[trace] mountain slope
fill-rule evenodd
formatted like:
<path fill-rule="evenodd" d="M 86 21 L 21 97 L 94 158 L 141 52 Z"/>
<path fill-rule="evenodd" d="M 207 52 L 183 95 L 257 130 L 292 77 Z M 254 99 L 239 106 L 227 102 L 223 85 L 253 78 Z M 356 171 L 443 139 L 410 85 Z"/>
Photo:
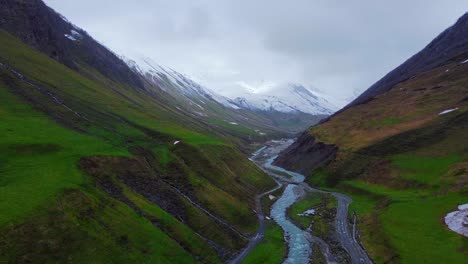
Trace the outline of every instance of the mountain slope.
<path fill-rule="evenodd" d="M 363 103 L 377 96 L 386 92 L 398 83 L 411 78 L 418 74 L 454 61 L 466 54 L 466 47 L 468 44 L 468 13 L 465 13 L 455 24 L 447 29 L 438 36 L 422 50 L 410 58 L 405 62 L 378 81 L 352 102 L 350 103 L 348 107 Z"/>
<path fill-rule="evenodd" d="M 1 8 L 0 13 L 0 27 L 9 32 L 13 32 L 19 39 L 52 58 L 62 63 L 75 70 L 80 70 L 82 64 L 92 67 L 105 76 L 113 80 L 118 81 L 136 87 L 142 88 L 142 82 L 119 58 L 106 48 L 96 41 L 83 30 L 77 27 L 68 21 L 63 17 L 47 6 L 40 0 L 21 1 L 1 0 L 0 3 Z"/>
<path fill-rule="evenodd" d="M 88 262 L 131 263 L 153 262 L 162 263 L 223 262 L 245 245 L 247 236 L 257 228 L 256 216 L 254 211 L 254 195 L 274 186 L 274 182 L 244 156 L 238 149 L 234 138 L 208 123 L 203 123 L 184 112 L 179 111 L 170 104 L 170 96 L 163 91 L 150 90 L 144 81 L 113 54 L 39 1 L 2 0 L 0 31 L 0 109 L 2 137 L 0 141 L 0 237 L 0 262 Z"/>
<path fill-rule="evenodd" d="M 136 61 L 128 58 L 122 57 L 133 71 L 145 81 L 145 88 L 150 92 L 160 93 L 162 91 L 170 96 L 170 105 L 175 105 L 177 110 L 187 113 L 201 122 L 206 122 L 236 137 L 241 138 L 248 142 L 263 141 L 269 138 L 288 136 L 299 132 L 329 115 L 333 111 L 326 108 L 330 105 L 326 100 L 322 100 L 304 88 L 301 92 L 299 87 L 295 88 L 296 92 L 294 97 L 290 94 L 292 86 L 284 87 L 285 91 L 277 89 L 276 94 L 283 94 L 279 96 L 269 96 L 279 104 L 286 105 L 284 101 L 298 108 L 299 102 L 312 101 L 304 112 L 291 107 L 265 108 L 260 108 L 249 105 L 242 104 L 236 101 L 220 95 L 206 87 L 199 84 L 188 77 L 172 69 L 159 65 L 148 58 L 141 58 Z M 249 95 L 249 99 L 259 95 Z"/>
<path fill-rule="evenodd" d="M 352 209 L 358 213 L 359 229 L 366 249 L 376 263 L 464 263 L 468 249 L 467 239 L 445 228 L 442 218 L 460 204 L 466 203 L 467 191 L 468 154 L 467 150 L 468 134 L 468 62 L 468 49 L 467 34 L 458 34 L 468 30 L 468 15 L 465 14 L 452 26 L 411 59 L 392 72 L 362 95 L 359 99 L 326 121 L 305 132 L 296 143 L 282 153 L 275 163 L 307 174 L 309 184 L 349 194 L 353 199 Z"/>
<path fill-rule="evenodd" d="M 289 83 L 290 84 L 278 85 L 261 93 L 257 92 L 247 93 L 245 96 L 236 98 L 232 101 L 239 107 L 249 109 L 256 111 L 270 111 L 288 113 L 295 113 L 300 112 L 312 115 L 320 115 L 322 116 L 329 115 L 336 111 L 337 107 L 335 106 L 322 96 L 309 90 L 302 85 Z"/>

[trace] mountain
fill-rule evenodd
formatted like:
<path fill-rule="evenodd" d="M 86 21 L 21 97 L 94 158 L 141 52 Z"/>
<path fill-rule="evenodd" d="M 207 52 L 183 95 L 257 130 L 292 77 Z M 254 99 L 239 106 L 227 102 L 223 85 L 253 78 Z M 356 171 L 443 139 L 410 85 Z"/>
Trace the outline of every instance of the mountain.
<path fill-rule="evenodd" d="M 318 125 L 312 127 L 303 134 L 275 160 L 275 164 L 300 172 L 308 176 L 306 180 L 310 185 L 323 189 L 332 189 L 349 195 L 353 200 L 350 209 L 357 213 L 358 231 L 365 248 L 375 263 L 464 263 L 468 248 L 467 239 L 445 227 L 444 217 L 466 201 L 468 190 L 468 75 L 468 14 L 464 14 L 455 24 L 443 32 L 418 53 L 384 77 L 346 107 Z"/>
<path fill-rule="evenodd" d="M 404 63 L 390 72 L 350 103 L 348 107 L 364 103 L 386 92 L 399 83 L 414 77 L 416 75 L 451 62 L 457 61 L 458 57 L 463 57 L 466 53 L 466 45 L 468 45 L 468 18 L 467 20 L 468 13 L 465 13 L 455 24 L 444 31 L 432 41 L 422 50 L 410 58 Z"/>
<path fill-rule="evenodd" d="M 0 130 L 2 136 L 0 140 L 0 263 L 63 263 L 67 262 L 88 263 L 224 263 L 248 243 L 248 237 L 256 231 L 258 222 L 255 212 L 255 195 L 275 187 L 275 182 L 247 158 L 243 152 L 251 148 L 248 135 L 262 137 L 251 127 L 235 126 L 220 118 L 208 119 L 194 115 L 190 111 L 177 109 L 177 100 L 168 92 L 144 78 L 113 53 L 86 33 L 38 0 L 0 0 Z M 220 103 L 201 107 L 222 110 Z"/>
<path fill-rule="evenodd" d="M 251 133 L 246 134 L 250 140 L 260 140 L 274 137 L 287 136 L 301 131 L 331 114 L 336 108 L 320 95 L 313 93 L 300 85 L 291 85 L 279 86 L 263 95 L 251 93 L 246 94 L 244 98 L 231 99 L 221 95 L 193 80 L 189 77 L 170 68 L 160 65 L 148 58 L 131 59 L 121 55 L 122 60 L 138 75 L 145 81 L 145 86 L 148 91 L 158 92 L 162 91 L 170 95 L 173 100 L 172 104 L 177 105 L 177 109 L 188 113 L 203 122 L 208 122 L 214 125 L 227 127 L 236 130 L 240 128 Z M 242 136 L 236 133 L 236 137 Z M 305 102 L 307 106 L 303 107 Z"/>
<path fill-rule="evenodd" d="M 95 40 L 84 30 L 71 23 L 65 18 L 47 6 L 40 0 L 17 1 L 5 0 L 1 0 L 0 21 L 0 27 L 4 30 L 8 32 L 14 33 L 15 36 L 35 49 L 40 51 L 50 57 L 67 66 L 84 74 L 83 66 L 85 65 L 94 69 L 101 74 L 113 80 L 121 82 L 132 86 L 142 88 L 142 81 L 112 52 Z"/>
<path fill-rule="evenodd" d="M 248 93 L 244 96 L 235 98 L 233 101 L 238 107 L 258 111 L 264 111 L 288 113 L 296 113 L 300 112 L 312 115 L 329 115 L 338 110 L 336 106 L 329 102 L 324 96 L 310 90 L 299 84 L 287 83 L 289 84 L 276 85 L 262 92 L 252 92 Z"/>
<path fill-rule="evenodd" d="M 148 58 L 143 58 L 139 64 L 134 60 L 123 57 L 122 58 L 132 70 L 144 77 L 147 80 L 166 92 L 176 97 L 183 96 L 187 100 L 198 107 L 202 110 L 204 109 L 201 105 L 197 105 L 192 99 L 197 99 L 202 100 L 203 105 L 207 101 L 215 101 L 227 107 L 235 109 L 239 109 L 237 106 L 230 102 L 228 98 L 222 96 L 207 88 L 202 86 L 186 76 L 170 68 L 159 65 Z"/>

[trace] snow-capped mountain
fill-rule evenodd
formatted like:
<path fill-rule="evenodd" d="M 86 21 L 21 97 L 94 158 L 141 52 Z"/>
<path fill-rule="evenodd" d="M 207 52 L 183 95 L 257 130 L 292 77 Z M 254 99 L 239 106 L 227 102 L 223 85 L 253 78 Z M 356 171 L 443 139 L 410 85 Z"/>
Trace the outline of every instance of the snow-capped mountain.
<path fill-rule="evenodd" d="M 226 107 L 234 109 L 241 109 L 255 111 L 292 113 L 303 113 L 313 115 L 329 115 L 338 110 L 337 104 L 331 102 L 326 95 L 315 90 L 309 89 L 302 85 L 293 83 L 279 84 L 273 82 L 263 81 L 255 85 L 251 86 L 241 81 L 237 84 L 246 91 L 243 95 L 235 98 L 228 98 L 217 93 L 206 87 L 201 85 L 185 75 L 178 72 L 170 68 L 159 65 L 148 58 L 142 58 L 137 61 L 122 56 L 122 59 L 136 72 L 166 92 L 174 96 L 184 96 L 188 102 L 197 106 L 202 109 L 207 100 L 216 102 Z"/>
<path fill-rule="evenodd" d="M 238 109 L 238 107 L 227 98 L 218 94 L 215 92 L 207 88 L 202 86 L 188 77 L 170 68 L 159 65 L 148 58 L 142 58 L 138 61 L 121 56 L 122 59 L 126 62 L 129 67 L 149 81 L 156 85 L 166 92 L 174 96 L 183 96 L 190 100 L 191 103 L 196 103 L 191 99 L 213 100 L 227 107 Z M 204 108 L 199 105 L 202 110 Z"/>
<path fill-rule="evenodd" d="M 203 105 L 208 100 L 214 101 L 226 107 L 234 109 L 242 109 L 256 111 L 291 113 L 303 113 L 313 115 L 329 115 L 338 110 L 337 106 L 329 101 L 324 94 L 307 88 L 302 85 L 292 83 L 282 84 L 278 84 L 271 82 L 263 81 L 257 85 L 251 86 L 242 82 L 237 83 L 246 91 L 242 96 L 234 98 L 228 98 L 219 94 L 208 88 L 201 85 L 185 75 L 178 72 L 170 68 L 159 65 L 148 58 L 142 58 L 137 61 L 122 56 L 122 59 L 136 72 L 166 92 L 174 96 L 183 96 L 188 100 L 189 104 L 196 104 L 201 110 L 203 108 L 199 101 L 195 102 L 194 100 L 201 100 Z"/>
<path fill-rule="evenodd" d="M 270 83 L 266 89 L 245 89 L 248 91 L 244 96 L 238 97 L 233 100 L 234 103 L 241 108 L 245 108 L 253 110 L 268 111 L 274 111 L 288 113 L 300 112 L 313 115 L 329 115 L 338 110 L 338 106 L 328 100 L 325 95 L 319 93 L 319 92 L 310 90 L 303 86 L 303 85 L 291 83 L 278 85 L 276 84 Z M 263 88 L 266 85 L 262 85 Z"/>

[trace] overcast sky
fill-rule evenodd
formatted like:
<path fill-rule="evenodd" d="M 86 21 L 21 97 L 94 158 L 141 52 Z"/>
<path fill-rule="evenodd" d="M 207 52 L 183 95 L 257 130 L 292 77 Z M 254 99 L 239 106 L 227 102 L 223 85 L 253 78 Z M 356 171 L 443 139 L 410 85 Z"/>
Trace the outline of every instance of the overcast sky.
<path fill-rule="evenodd" d="M 288 1 L 264 0 L 53 0 L 44 0 L 47 4 L 92 35 L 96 39 L 117 53 L 133 57 L 145 56 L 190 76 L 212 89 L 229 96 L 236 95 L 240 90 L 239 82 L 256 88 L 262 83 L 300 83 L 317 88 L 333 96 L 346 98 L 363 91 L 389 71 L 422 48 L 438 34 L 453 23 L 466 12 L 468 6 L 466 0 L 429 1 L 425 0 L 394 0 L 390 1 L 366 0 L 292 0 Z"/>

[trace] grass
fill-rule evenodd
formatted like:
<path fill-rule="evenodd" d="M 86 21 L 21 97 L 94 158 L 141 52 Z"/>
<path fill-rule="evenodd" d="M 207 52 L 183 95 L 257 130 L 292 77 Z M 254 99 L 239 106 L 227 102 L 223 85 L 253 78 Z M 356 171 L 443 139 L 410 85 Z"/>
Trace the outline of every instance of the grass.
<path fill-rule="evenodd" d="M 401 176 L 406 179 L 410 179 L 429 184 L 439 181 L 439 177 L 448 171 L 449 167 L 456 163 L 461 161 L 460 156 L 456 155 L 451 155 L 439 157 L 424 157 L 408 154 L 400 154 L 392 157 L 392 161 L 394 165 L 398 167 L 401 171 Z"/>
<path fill-rule="evenodd" d="M 364 233 L 364 241 L 365 245 L 377 263 L 387 262 L 392 259 L 402 263 L 437 263 L 443 261 L 449 263 L 462 263 L 464 258 L 463 251 L 468 251 L 468 245 L 464 238 L 447 229 L 443 222 L 443 217 L 457 206 L 464 201 L 464 195 L 460 193 L 434 194 L 432 189 L 423 189 L 397 190 L 380 185 L 355 180 L 341 183 L 336 190 L 349 194 L 354 201 L 350 206 L 350 211 L 356 211 L 361 221 L 360 227 Z M 427 170 L 427 166 L 421 166 L 419 171 L 418 166 L 411 166 L 415 173 Z M 410 160 L 402 164 L 411 164 L 416 159 L 412 155 Z M 447 166 L 447 160 L 455 160 L 447 158 L 444 166 Z"/>
<path fill-rule="evenodd" d="M 300 214 L 307 210 L 312 209 L 316 209 L 321 203 L 321 195 L 317 194 L 307 194 L 303 199 L 296 203 L 291 206 L 288 210 L 287 215 L 296 225 L 305 230 L 309 227 L 314 217 L 313 215 L 307 216 L 301 216 L 297 215 Z"/>
<path fill-rule="evenodd" d="M 381 120 L 381 125 L 386 126 L 391 126 L 399 124 L 403 122 L 400 118 L 396 118 L 389 117 L 385 118 L 382 122 Z"/>
<path fill-rule="evenodd" d="M 48 96 L 19 80 L 7 71 L 0 69 L 0 173 L 0 229 L 2 258 L 15 262 L 22 258 L 37 259 L 41 262 L 64 262 L 71 260 L 79 262 L 142 263 L 192 263 L 197 255 L 214 264 L 221 260 L 197 233 L 216 242 L 228 250 L 236 250 L 244 246 L 246 241 L 213 224 L 212 220 L 188 202 L 182 205 L 188 222 L 181 222 L 162 210 L 158 205 L 149 202 L 136 193 L 130 192 L 126 194 L 132 201 L 157 220 L 160 226 L 155 225 L 132 208 L 102 193 L 90 176 L 78 169 L 78 161 L 84 157 L 136 155 L 154 166 L 150 175 L 160 177 L 182 190 L 223 219 L 248 233 L 256 229 L 256 218 L 252 211 L 253 195 L 274 186 L 274 182 L 247 159 L 230 141 L 228 137 L 188 117 L 176 114 L 171 108 L 163 104 L 164 100 L 107 79 L 92 69 L 78 62 L 81 74 L 66 67 L 33 50 L 5 32 L 0 31 L 0 62 L 9 65 L 40 86 L 45 88 L 71 108 L 87 118 L 79 118 L 70 110 L 57 104 Z M 34 245 L 30 241 L 44 241 Z M 172 145 L 178 139 L 180 144 Z"/>
<path fill-rule="evenodd" d="M 240 133 L 244 135 L 253 136 L 257 136 L 257 133 L 252 129 L 243 125 L 239 124 L 232 124 L 229 122 L 215 118 L 209 118 L 209 121 L 212 123 L 217 125 L 228 129 L 232 131 Z"/>
<path fill-rule="evenodd" d="M 83 263 L 196 263 L 195 259 L 176 242 L 146 219 L 138 215 L 131 209 L 123 204 L 110 199 L 97 192 L 85 192 L 69 189 L 55 197 L 56 201 L 43 212 L 28 219 L 21 225 L 8 226 L 2 229 L 1 238 L 4 243 L 0 244 L 0 262 L 31 262 L 54 263 L 72 262 Z"/>
<path fill-rule="evenodd" d="M 141 139 L 141 131 L 135 129 L 119 120 L 109 123 L 110 116 L 98 116 L 107 113 L 113 113 L 142 127 L 154 130 L 167 135 L 171 135 L 174 140 L 183 140 L 187 143 L 196 145 L 205 144 L 225 144 L 222 140 L 209 133 L 210 131 L 203 130 L 191 120 L 182 117 L 178 117 L 168 110 L 164 108 L 153 98 L 145 94 L 136 92 L 132 88 L 116 83 L 111 83 L 112 89 L 103 84 L 111 82 L 103 76 L 84 65 L 82 70 L 90 72 L 97 79 L 91 80 L 35 51 L 1 30 L 0 39 L 4 48 L 0 52 L 0 58 L 2 62 L 10 65 L 28 77 L 47 87 L 70 106 L 94 118 L 99 118 L 94 129 L 102 130 L 102 124 L 108 124 L 114 127 L 122 134 Z"/>
<path fill-rule="evenodd" d="M 398 85 L 390 91 L 367 103 L 352 108 L 334 117 L 330 121 L 312 129 L 312 133 L 322 141 L 338 145 L 339 151 L 336 160 L 313 173 L 305 181 L 314 186 L 347 194 L 353 199 L 349 210 L 358 212 L 358 226 L 366 249 L 376 263 L 464 263 L 468 249 L 466 239 L 449 230 L 443 222 L 443 217 L 465 201 L 467 187 L 465 183 L 468 157 L 466 150 L 467 134 L 467 111 L 466 102 L 459 99 L 466 97 L 466 76 L 461 69 L 453 72 L 448 76 L 444 75 L 443 69 L 436 69 Z M 451 109 L 455 104 L 460 108 L 454 115 L 438 116 L 441 109 Z M 444 89 L 427 90 L 422 93 L 420 88 L 431 87 L 439 84 L 443 85 Z"/>
<path fill-rule="evenodd" d="M 159 223 L 159 227 L 185 248 L 194 256 L 201 261 L 209 263 L 221 263 L 221 261 L 214 250 L 208 245 L 208 242 L 199 237 L 195 232 L 156 205 L 148 201 L 136 193 L 127 190 L 125 193 L 128 198 L 137 206 L 147 213 L 148 213 Z"/>
<path fill-rule="evenodd" d="M 78 133 L 61 127 L 44 115 L 35 111 L 29 106 L 20 101 L 6 89 L 4 84 L 0 82 L 0 109 L 2 122 L 0 122 L 0 132 L 2 136 L 0 147 L 0 172 L 1 176 L 0 185 L 0 227 L 27 216 L 35 208 L 46 202 L 58 192 L 66 188 L 77 187 L 85 182 L 86 178 L 78 169 L 76 165 L 80 157 L 90 155 L 129 155 L 125 149 L 114 147 L 93 137 Z"/>
<path fill-rule="evenodd" d="M 282 229 L 275 223 L 270 221 L 266 226 L 265 235 L 261 242 L 254 248 L 246 258 L 243 263 L 245 264 L 266 263 L 282 263 L 286 255 L 287 251 L 286 244 L 284 240 L 283 233 Z"/>
<path fill-rule="evenodd" d="M 404 202 L 393 203 L 386 209 L 381 218 L 384 231 L 389 236 L 391 245 L 396 249 L 401 259 L 401 263 L 462 263 L 466 260 L 466 256 L 462 251 L 468 252 L 468 244 L 465 238 L 451 231 L 443 225 L 442 219 L 445 214 L 453 210 L 465 197 L 461 195 L 453 194 L 444 196 L 421 199 L 416 199 Z"/>

